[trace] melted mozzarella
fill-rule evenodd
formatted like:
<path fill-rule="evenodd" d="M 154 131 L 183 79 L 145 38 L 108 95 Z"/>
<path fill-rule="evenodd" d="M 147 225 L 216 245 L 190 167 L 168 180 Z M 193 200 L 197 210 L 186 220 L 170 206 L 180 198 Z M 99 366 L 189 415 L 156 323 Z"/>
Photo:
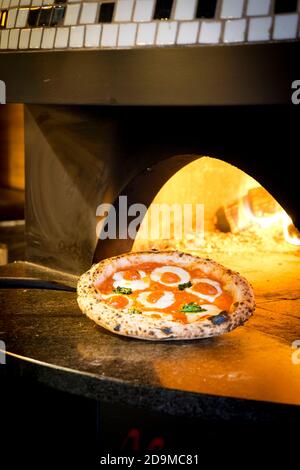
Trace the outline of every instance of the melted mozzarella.
<path fill-rule="evenodd" d="M 212 280 L 208 278 L 198 278 L 200 279 L 195 279 L 191 282 L 193 282 L 193 286 L 191 288 L 187 288 L 186 291 L 195 295 L 202 299 L 206 300 L 209 302 L 214 302 L 214 300 L 222 294 L 222 289 L 220 285 L 217 281 Z M 216 295 L 211 295 L 203 294 L 194 290 L 195 285 L 200 284 L 198 283 L 203 283 L 212 285 L 217 291 Z"/>
<path fill-rule="evenodd" d="M 206 310 L 206 312 L 202 312 L 207 315 L 213 315 L 211 316 L 218 315 L 222 310 L 220 308 L 215 305 L 211 304 L 202 304 L 201 307 L 202 308 Z"/>
<path fill-rule="evenodd" d="M 217 306 L 210 304 L 202 304 L 201 307 L 207 311 L 203 312 L 187 313 L 186 312 L 186 316 L 189 323 L 192 323 L 197 321 L 201 319 L 202 317 L 207 316 L 213 316 L 217 315 L 222 311 Z"/>
<path fill-rule="evenodd" d="M 178 286 L 178 284 L 187 283 L 190 279 L 190 275 L 187 271 L 182 268 L 175 266 L 163 266 L 154 269 L 151 274 L 150 277 L 153 281 L 158 282 L 167 286 Z M 179 281 L 167 283 L 162 281 L 161 276 L 165 273 L 171 273 L 175 274 L 179 277 Z"/>
<path fill-rule="evenodd" d="M 164 291 L 161 297 L 155 302 L 149 302 L 148 300 L 148 296 L 154 292 L 152 292 L 147 291 L 139 294 L 137 298 L 138 302 L 148 308 L 153 308 L 153 307 L 161 309 L 166 308 L 170 306 L 174 303 L 175 299 L 175 297 L 173 293 L 168 291 Z"/>
<path fill-rule="evenodd" d="M 130 280 L 124 279 L 124 275 L 122 271 L 114 273 L 113 277 L 114 281 L 113 286 L 115 288 L 120 287 L 129 288 L 133 290 L 131 291 L 142 290 L 148 288 L 150 283 L 148 278 L 146 277 L 146 273 L 143 271 L 139 270 L 138 272 L 139 272 L 141 279 L 135 280 Z"/>

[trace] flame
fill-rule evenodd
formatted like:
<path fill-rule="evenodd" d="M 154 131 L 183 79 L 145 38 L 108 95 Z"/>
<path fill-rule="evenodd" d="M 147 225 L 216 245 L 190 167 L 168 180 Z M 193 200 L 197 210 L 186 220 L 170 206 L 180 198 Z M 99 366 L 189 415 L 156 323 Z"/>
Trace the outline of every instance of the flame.
<path fill-rule="evenodd" d="M 299 246 L 300 246 L 300 234 L 299 232 L 294 225 L 291 218 L 289 217 L 287 213 L 284 212 L 282 219 L 283 229 L 283 233 L 286 241 L 294 245 Z M 290 234 L 293 233 L 293 235 Z"/>
<path fill-rule="evenodd" d="M 280 224 L 282 228 L 284 239 L 289 243 L 296 246 L 300 246 L 300 235 L 299 231 L 295 227 L 291 218 L 283 209 L 269 216 L 255 216 L 249 207 L 244 207 L 247 217 L 251 223 L 257 224 L 262 228 L 266 229 L 276 224 Z"/>

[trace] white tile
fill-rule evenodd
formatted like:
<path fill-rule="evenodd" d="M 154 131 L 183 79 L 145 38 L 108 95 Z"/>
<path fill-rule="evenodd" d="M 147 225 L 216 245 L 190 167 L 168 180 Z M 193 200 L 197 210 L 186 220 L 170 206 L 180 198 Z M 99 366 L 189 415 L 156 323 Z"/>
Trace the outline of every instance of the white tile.
<path fill-rule="evenodd" d="M 29 45 L 29 42 L 31 30 L 29 29 L 22 29 L 20 33 L 19 45 L 19 49 L 27 49 Z"/>
<path fill-rule="evenodd" d="M 63 48 L 67 47 L 68 43 L 69 32 L 69 28 L 59 27 L 57 30 L 55 40 L 55 45 L 54 43 L 55 48 Z"/>
<path fill-rule="evenodd" d="M 245 19 L 241 19 L 239 20 L 230 20 L 226 21 L 224 35 L 224 42 L 228 43 L 239 42 L 243 42 L 245 39 L 246 21 Z"/>
<path fill-rule="evenodd" d="M 16 8 L 12 9 L 11 8 L 8 12 L 6 26 L 6 28 L 13 28 L 15 25 L 16 17 L 18 9 Z"/>
<path fill-rule="evenodd" d="M 272 24 L 272 17 L 263 17 L 259 18 L 251 18 L 249 22 L 248 37 L 248 41 L 265 41 L 270 39 L 270 32 Z"/>
<path fill-rule="evenodd" d="M 69 46 L 73 48 L 78 48 L 83 47 L 84 35 L 84 26 L 74 26 L 70 28 L 70 39 Z"/>
<path fill-rule="evenodd" d="M 93 2 L 91 3 L 83 3 L 81 12 L 80 21 L 81 24 L 91 24 L 95 23 L 97 13 L 98 9 L 98 3 Z"/>
<path fill-rule="evenodd" d="M 77 23 L 80 7 L 81 6 L 80 4 L 76 4 L 72 5 L 68 4 L 70 5 L 67 5 L 65 17 L 64 21 L 64 25 L 73 25 Z"/>
<path fill-rule="evenodd" d="M 42 5 L 42 1 L 44 0 L 32 0 L 32 2 L 31 6 L 38 6 Z"/>
<path fill-rule="evenodd" d="M 118 25 L 112 24 L 103 24 L 101 41 L 101 45 L 104 47 L 112 47 L 116 46 L 117 42 L 118 29 Z"/>
<path fill-rule="evenodd" d="M 136 0 L 136 4 L 135 6 L 133 20 L 138 22 L 143 21 L 151 21 L 152 19 L 154 8 L 154 0 Z"/>
<path fill-rule="evenodd" d="M 210 44 L 214 44 L 219 43 L 221 34 L 221 22 L 206 21 L 202 21 L 201 26 L 199 38 L 199 43 Z"/>
<path fill-rule="evenodd" d="M 20 30 L 18 29 L 11 29 L 10 32 L 9 37 L 8 48 L 11 49 L 16 49 L 18 48 L 18 44 L 19 34 Z"/>
<path fill-rule="evenodd" d="M 19 0 L 10 0 L 10 8 L 19 6 Z"/>
<path fill-rule="evenodd" d="M 42 36 L 43 28 L 34 28 L 31 33 L 29 47 L 32 49 L 40 48 L 41 40 Z"/>
<path fill-rule="evenodd" d="M 152 22 L 150 23 L 142 23 L 138 25 L 138 29 L 136 43 L 138 45 L 153 45 L 154 43 L 157 24 L 158 23 Z"/>
<path fill-rule="evenodd" d="M 20 28 L 24 28 L 26 25 L 29 9 L 20 8 L 18 12 L 18 14 L 16 22 L 16 27 Z"/>
<path fill-rule="evenodd" d="M 179 30 L 177 38 L 177 44 L 192 44 L 196 42 L 197 40 L 199 26 L 199 22 L 197 21 L 194 21 L 190 22 L 181 22 L 179 28 Z"/>
<path fill-rule="evenodd" d="M 2 9 L 8 8 L 10 3 L 10 0 L 3 0 L 2 3 Z"/>
<path fill-rule="evenodd" d="M 176 5 L 174 16 L 174 19 L 181 20 L 187 20 L 194 19 L 195 15 L 196 4 L 196 0 L 177 0 Z"/>
<path fill-rule="evenodd" d="M 135 41 L 137 26 L 137 24 L 132 23 L 128 23 L 126 24 L 122 24 L 119 26 L 118 45 L 122 47 L 127 47 L 135 45 Z"/>
<path fill-rule="evenodd" d="M 86 27 L 85 42 L 85 46 L 88 47 L 97 47 L 99 46 L 101 30 L 101 25 L 87 25 Z"/>
<path fill-rule="evenodd" d="M 271 1 L 272 0 L 248 0 L 247 11 L 247 15 L 252 16 L 268 15 L 270 13 Z"/>
<path fill-rule="evenodd" d="M 170 45 L 175 43 L 176 34 L 177 30 L 177 22 L 167 21 L 163 21 L 159 23 L 158 27 L 158 31 L 156 40 L 156 44 L 161 45 Z"/>
<path fill-rule="evenodd" d="M 118 0 L 115 13 L 114 21 L 130 21 L 132 16 L 132 12 L 134 3 L 134 0 Z"/>
<path fill-rule="evenodd" d="M 42 49 L 52 49 L 53 47 L 56 30 L 54 27 L 50 27 L 52 28 L 45 28 L 43 34 L 41 46 Z"/>
<path fill-rule="evenodd" d="M 0 49 L 7 49 L 8 45 L 9 30 L 2 30 L 1 35 Z"/>
<path fill-rule="evenodd" d="M 298 18 L 298 14 L 288 14 L 284 15 L 276 15 L 275 18 L 273 34 L 273 39 L 281 40 L 282 39 L 292 39 L 296 37 L 297 32 Z"/>
<path fill-rule="evenodd" d="M 20 0 L 20 6 L 29 6 L 31 4 L 31 0 Z"/>
<path fill-rule="evenodd" d="M 222 0 L 221 18 L 239 18 L 241 17 L 243 12 L 244 0 Z"/>

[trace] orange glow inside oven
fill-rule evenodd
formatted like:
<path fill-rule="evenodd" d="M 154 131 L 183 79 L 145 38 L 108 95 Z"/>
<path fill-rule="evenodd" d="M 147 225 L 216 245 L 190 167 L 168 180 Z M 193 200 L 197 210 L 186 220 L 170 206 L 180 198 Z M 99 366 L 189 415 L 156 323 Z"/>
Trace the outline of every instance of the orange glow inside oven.
<path fill-rule="evenodd" d="M 208 157 L 202 157 L 186 166 L 176 173 L 159 191 L 148 210 L 135 240 L 133 251 L 148 249 L 178 249 L 191 252 L 210 253 L 226 251 L 243 252 L 255 249 L 263 251 L 292 251 L 300 245 L 299 235 L 289 216 L 269 192 L 262 187 L 256 180 L 237 168 L 220 160 Z M 203 222 L 197 233 L 197 221 L 193 219 L 192 230 L 182 235 L 182 229 L 178 226 L 183 224 L 182 217 L 178 217 L 177 213 L 171 209 L 169 213 L 170 218 L 167 222 L 171 226 L 169 231 L 165 231 L 166 217 L 157 211 L 157 207 L 167 206 L 171 208 L 177 205 L 187 204 L 195 208 L 197 204 L 203 207 Z M 196 209 L 192 214 L 196 218 Z"/>

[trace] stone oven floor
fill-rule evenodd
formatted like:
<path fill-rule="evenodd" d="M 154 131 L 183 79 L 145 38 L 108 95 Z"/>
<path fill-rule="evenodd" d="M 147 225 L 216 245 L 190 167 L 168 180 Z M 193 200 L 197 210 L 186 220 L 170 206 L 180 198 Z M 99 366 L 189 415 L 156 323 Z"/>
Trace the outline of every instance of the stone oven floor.
<path fill-rule="evenodd" d="M 237 256 L 233 254 L 215 253 L 214 259 L 244 275 L 253 285 L 256 297 L 257 307 L 255 314 L 244 326 L 224 336 L 205 340 L 174 342 L 150 342 L 121 337 L 104 330 L 82 315 L 77 305 L 75 293 L 40 290 L 0 289 L 0 339 L 4 341 L 8 352 L 7 361 L 24 372 L 27 366 L 36 379 L 55 387 L 110 402 L 117 400 L 128 404 L 137 403 L 174 414 L 196 413 L 203 414 L 203 397 L 223 397 L 295 405 L 300 405 L 300 364 L 293 363 L 292 358 L 297 359 L 292 343 L 300 338 L 300 273 L 299 252 L 292 253 L 250 253 Z M 0 268 L 0 276 L 25 276 L 60 280 L 75 286 L 78 278 L 24 262 L 17 262 Z M 207 403 L 207 414 L 219 413 L 212 400 Z"/>

